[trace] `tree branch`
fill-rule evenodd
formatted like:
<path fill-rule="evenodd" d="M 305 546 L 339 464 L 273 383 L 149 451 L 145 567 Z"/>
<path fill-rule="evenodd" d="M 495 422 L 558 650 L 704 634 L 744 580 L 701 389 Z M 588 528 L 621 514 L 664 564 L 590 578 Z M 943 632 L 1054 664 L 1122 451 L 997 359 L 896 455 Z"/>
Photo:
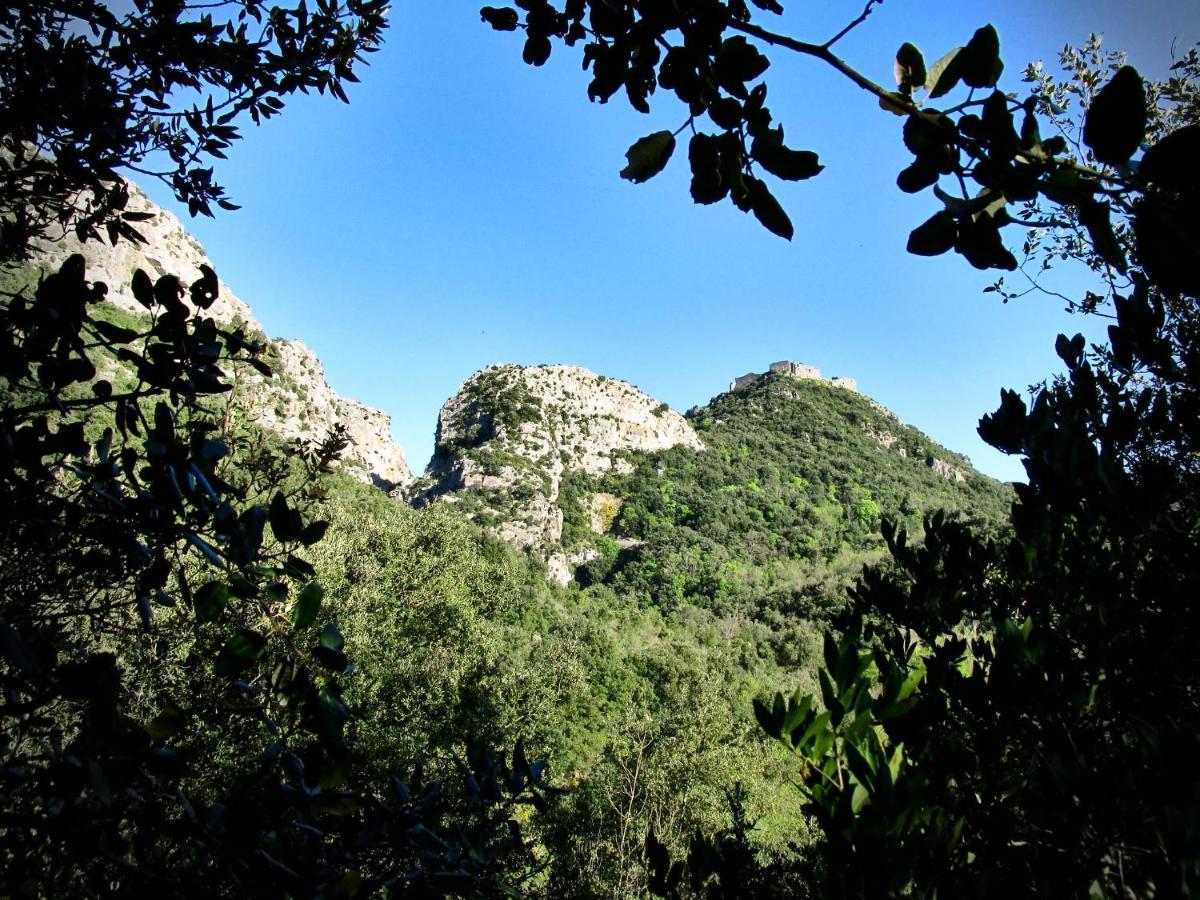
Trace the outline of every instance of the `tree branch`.
<path fill-rule="evenodd" d="M 895 108 L 902 111 L 906 115 L 913 115 L 920 111 L 918 106 L 910 99 L 891 91 L 872 81 L 829 50 L 827 45 L 819 45 L 801 41 L 769 31 L 749 22 L 729 21 L 728 27 L 771 44 L 820 59 L 840 72 L 860 87 L 881 100 L 886 100 Z"/>
<path fill-rule="evenodd" d="M 876 5 L 881 5 L 884 0 L 868 0 L 868 1 L 861 14 L 847 25 L 840 31 L 822 45 L 826 49 L 830 47 L 868 18 Z"/>

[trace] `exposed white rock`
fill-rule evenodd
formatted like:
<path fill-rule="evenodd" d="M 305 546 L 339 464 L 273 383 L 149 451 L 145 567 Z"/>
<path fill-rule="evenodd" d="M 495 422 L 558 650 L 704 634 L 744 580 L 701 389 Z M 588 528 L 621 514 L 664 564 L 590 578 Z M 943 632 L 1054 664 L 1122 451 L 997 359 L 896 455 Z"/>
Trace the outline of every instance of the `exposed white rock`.
<path fill-rule="evenodd" d="M 388 415 L 336 394 L 327 382 L 319 359 L 299 341 L 276 339 L 269 342 L 275 376 L 269 380 L 252 370 L 240 375 L 251 417 L 287 439 L 323 439 L 337 422 L 346 427 L 351 441 L 342 458 L 349 472 L 363 480 L 387 487 L 407 485 L 412 479 L 401 448 L 392 440 Z M 73 234 L 39 246 L 33 262 L 50 271 L 74 254 L 84 255 L 88 280 L 105 282 L 109 289 L 107 300 L 119 308 L 139 314 L 146 311 L 131 294 L 132 273 L 141 268 L 153 281 L 165 275 L 175 275 L 186 285 L 201 277 L 201 265 L 217 270 L 197 240 L 189 234 L 177 217 L 155 205 L 131 182 L 127 211 L 151 213 L 152 218 L 134 224 L 147 242 L 119 241 L 115 246 L 101 241 L 80 242 Z M 221 281 L 218 298 L 205 313 L 223 325 L 241 324 L 252 332 L 264 332 L 248 306 Z"/>
<path fill-rule="evenodd" d="M 35 259 L 55 268 L 70 255 L 80 254 L 85 258 L 88 280 L 105 282 L 109 290 L 107 299 L 119 308 L 134 312 L 145 312 L 131 292 L 132 275 L 140 268 L 154 281 L 165 275 L 175 275 L 187 286 L 201 276 L 200 266 L 205 265 L 219 272 L 196 239 L 190 234 L 175 215 L 157 206 L 135 184 L 129 183 L 128 212 L 149 213 L 154 218 L 131 224 L 147 239 L 145 244 L 122 239 L 116 245 L 94 240 L 80 242 L 72 232 L 55 242 L 43 242 L 38 246 Z M 248 305 L 238 298 L 222 280 L 218 298 L 206 313 L 221 324 L 244 321 L 257 330 L 261 330 Z"/>
<path fill-rule="evenodd" d="M 680 445 L 703 449 L 701 442 L 685 418 L 626 382 L 601 376 L 581 367 L 565 365 L 534 366 L 498 365 L 477 372 L 445 403 L 439 415 L 435 452 L 426 473 L 426 480 L 413 495 L 414 502 L 425 503 L 454 492 L 488 491 L 498 498 L 509 500 L 509 510 L 495 529 L 501 537 L 546 560 L 551 576 L 562 584 L 569 580 L 572 567 L 587 557 L 569 558 L 562 549 L 563 512 L 558 503 L 564 472 L 573 471 L 599 476 L 610 470 L 630 471 L 623 452 L 661 450 Z"/>
<path fill-rule="evenodd" d="M 926 462 L 934 472 L 945 479 L 954 481 L 958 483 L 962 483 L 966 482 L 967 478 L 966 472 L 961 468 L 939 458 L 930 457 Z"/>

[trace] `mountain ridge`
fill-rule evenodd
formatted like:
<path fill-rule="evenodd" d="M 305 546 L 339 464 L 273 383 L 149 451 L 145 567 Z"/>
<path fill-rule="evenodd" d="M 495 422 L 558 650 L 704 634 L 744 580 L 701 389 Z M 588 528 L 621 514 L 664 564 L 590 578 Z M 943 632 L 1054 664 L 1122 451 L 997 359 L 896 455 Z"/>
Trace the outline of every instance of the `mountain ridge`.
<path fill-rule="evenodd" d="M 238 374 L 255 422 L 286 438 L 320 439 L 336 422 L 346 426 L 350 441 L 344 460 L 349 471 L 415 507 L 454 502 L 474 521 L 543 562 L 552 581 L 567 585 L 581 568 L 613 559 L 613 546 L 624 552 L 646 543 L 645 531 L 622 514 L 631 486 L 621 483 L 658 453 L 707 453 L 705 436 L 719 433 L 722 415 L 740 416 L 769 393 L 786 402 L 825 397 L 807 411 L 835 430 L 850 426 L 909 469 L 892 473 L 904 480 L 926 471 L 941 482 L 922 481 L 918 499 L 937 495 L 954 507 L 959 500 L 936 486 L 942 482 L 978 492 L 982 476 L 963 458 L 900 422 L 894 414 L 859 391 L 853 377 L 822 378 L 817 367 L 787 360 L 771 363 L 764 372 L 735 377 L 727 391 L 681 415 L 629 383 L 573 365 L 490 364 L 469 376 L 439 410 L 433 456 L 421 477 L 413 478 L 401 449 L 391 438 L 388 415 L 337 394 L 329 385 L 320 359 L 301 340 L 268 340 L 272 378 L 251 370 Z M 140 268 L 155 278 L 170 274 L 186 278 L 212 264 L 203 249 L 174 215 L 157 207 L 135 186 L 130 184 L 130 210 L 150 214 L 139 226 L 147 242 L 110 245 L 67 238 L 41 249 L 39 260 L 49 268 L 74 253 L 83 254 L 89 277 L 109 284 L 108 303 L 130 315 L 146 314 L 129 289 L 131 272 Z M 207 312 L 223 324 L 243 326 L 266 337 L 249 306 L 222 282 L 218 300 Z M 843 464 L 853 470 L 875 465 L 860 445 Z M 779 424 L 766 419 L 755 427 L 767 434 Z M 794 412 L 785 402 L 775 412 L 787 420 Z M 792 446 L 790 435 L 776 434 L 776 444 Z M 771 456 L 778 447 L 767 442 L 758 451 Z M 821 505 L 820 496 L 803 501 Z"/>
<path fill-rule="evenodd" d="M 217 300 L 204 313 L 223 325 L 241 325 L 264 338 L 273 370 L 271 379 L 251 370 L 239 376 L 247 392 L 250 412 L 261 425 L 287 439 L 320 440 L 338 423 L 346 427 L 349 443 L 342 458 L 347 470 L 360 479 L 387 489 L 402 487 L 413 480 L 402 448 L 390 436 L 390 415 L 338 394 L 327 382 L 321 360 L 301 341 L 269 337 L 249 306 L 220 278 Z M 88 280 L 107 284 L 106 302 L 122 312 L 137 317 L 147 313 L 130 290 L 133 272 L 143 269 L 152 280 L 171 275 L 186 281 L 199 276 L 203 267 L 217 269 L 202 247 L 174 214 L 156 205 L 132 182 L 127 182 L 130 191 L 126 211 L 148 216 L 136 225 L 145 242 L 122 240 L 110 245 L 97 240 L 81 241 L 71 232 L 56 241 L 36 245 L 32 265 L 53 272 L 69 257 L 78 254 L 84 258 Z"/>

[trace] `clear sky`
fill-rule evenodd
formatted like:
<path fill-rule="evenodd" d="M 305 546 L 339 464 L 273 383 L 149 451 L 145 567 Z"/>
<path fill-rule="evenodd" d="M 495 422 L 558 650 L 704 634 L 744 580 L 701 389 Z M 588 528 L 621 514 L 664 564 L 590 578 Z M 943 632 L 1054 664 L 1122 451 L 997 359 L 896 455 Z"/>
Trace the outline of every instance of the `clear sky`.
<path fill-rule="evenodd" d="M 776 238 L 727 203 L 697 208 L 689 197 L 685 146 L 664 174 L 639 187 L 618 178 L 627 146 L 645 133 L 681 125 L 684 114 L 672 95 L 663 94 L 647 117 L 617 98 L 605 106 L 588 103 L 578 53 L 559 46 L 543 70 L 522 64 L 520 35 L 493 33 L 478 17 L 479 2 L 396 0 L 385 44 L 343 104 L 326 97 L 298 98 L 275 120 L 247 131 L 217 175 L 242 210 L 188 223 L 226 279 L 273 335 L 301 339 L 318 353 L 335 390 L 392 414 L 394 433 L 418 473 L 430 456 L 438 408 L 471 373 L 491 363 L 571 363 L 629 381 L 681 412 L 725 390 L 732 378 L 782 358 L 818 365 L 826 375 L 853 375 L 862 390 L 998 478 L 1020 478 L 1020 466 L 982 444 L 974 430 L 979 416 L 995 407 L 1001 386 L 1022 389 L 1057 370 L 1053 341 L 1058 332 L 1099 334 L 1099 324 L 1066 316 L 1057 301 L 1037 295 L 1006 306 L 981 290 L 994 279 L 953 254 L 932 260 L 907 255 L 906 234 L 936 210 L 932 195 L 902 195 L 893 179 L 911 158 L 900 143 L 900 120 L 880 110 L 871 97 L 816 61 L 770 50 L 770 105 L 793 147 L 818 150 L 827 169 L 813 180 L 776 189 L 797 228 L 791 244 Z M 1164 74 L 1174 40 L 1180 51 L 1200 40 L 1198 0 L 945 2 L 889 0 L 837 47 L 848 61 L 881 83 L 890 83 L 894 49 L 909 39 L 932 61 L 990 21 L 998 27 L 1008 68 L 1001 86 L 1018 91 L 1020 69 L 1098 31 L 1147 75 Z M 824 40 L 861 11 L 862 2 L 785 2 L 786 17 L 760 16 L 764 24 L 803 39 Z M 162 186 L 144 184 L 153 199 L 181 213 Z M 1081 293 L 1082 276 L 1058 282 Z"/>

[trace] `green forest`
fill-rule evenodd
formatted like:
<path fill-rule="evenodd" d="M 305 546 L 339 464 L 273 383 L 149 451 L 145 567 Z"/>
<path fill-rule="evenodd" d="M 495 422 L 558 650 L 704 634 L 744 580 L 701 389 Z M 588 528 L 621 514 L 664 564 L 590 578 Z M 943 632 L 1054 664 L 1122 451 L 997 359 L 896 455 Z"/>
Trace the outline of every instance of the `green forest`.
<path fill-rule="evenodd" d="M 1200 875 L 1199 692 L 1196 681 L 1200 336 L 1195 162 L 1200 144 L 1200 57 L 1192 49 L 1161 84 L 1117 64 L 1089 72 L 1088 105 L 1073 124 L 1052 101 L 1061 85 L 1046 79 L 1018 99 L 996 89 L 1004 69 L 990 25 L 931 66 L 911 43 L 897 51 L 895 86 L 870 83 L 830 50 L 764 29 L 775 0 L 649 4 L 633 0 L 535 0 L 480 12 L 495 31 L 522 31 L 524 63 L 541 65 L 555 46 L 582 47 L 595 95 L 640 103 L 657 87 L 716 132 L 693 134 L 687 153 L 696 203 L 728 201 L 783 238 L 792 224 L 765 181 L 817 177 L 816 155 L 786 147 L 765 106 L 766 52 L 795 52 L 838 70 L 900 116 L 913 161 L 897 185 L 943 205 L 909 237 L 909 250 L 1007 272 L 1030 207 L 1062 216 L 1063 241 L 1043 252 L 1103 272 L 1110 292 L 1079 299 L 1079 314 L 1110 316 L 1107 343 L 1057 336 L 1064 373 L 982 417 L 980 436 L 1026 462 L 1027 482 L 1003 486 L 855 391 L 772 374 L 687 413 L 704 446 L 631 454 L 603 477 L 566 470 L 559 493 L 564 547 L 594 548 L 565 587 L 548 580 L 544 564 L 493 536 L 506 508 L 479 502 L 411 507 L 349 476 L 338 462 L 350 439 L 337 427 L 322 441 L 287 442 L 259 426 L 239 385 L 245 373 L 275 379 L 271 343 L 253 328 L 213 321 L 216 273 L 128 274 L 141 314 L 115 309 L 78 254 L 49 270 L 29 263 L 34 246 L 67 228 L 81 240 L 137 241 L 139 221 L 118 171 L 158 152 L 172 160 L 171 190 L 197 213 L 232 206 L 199 158 L 223 156 L 242 119 L 272 118 L 296 90 L 339 96 L 383 35 L 385 3 L 365 0 L 281 9 L 246 0 L 236 18 L 267 24 L 266 40 L 184 4 L 139 3 L 125 16 L 90 0 L 0 9 L 0 590 L 0 896 L 605 897 L 1189 896 Z M 544 414 L 533 398 L 480 390 L 460 450 L 479 450 L 499 420 L 515 428 Z M 623 178 L 642 183 L 669 164 L 677 138 L 663 131 L 632 144 Z M 179 95 L 227 89 L 226 111 Z"/>

